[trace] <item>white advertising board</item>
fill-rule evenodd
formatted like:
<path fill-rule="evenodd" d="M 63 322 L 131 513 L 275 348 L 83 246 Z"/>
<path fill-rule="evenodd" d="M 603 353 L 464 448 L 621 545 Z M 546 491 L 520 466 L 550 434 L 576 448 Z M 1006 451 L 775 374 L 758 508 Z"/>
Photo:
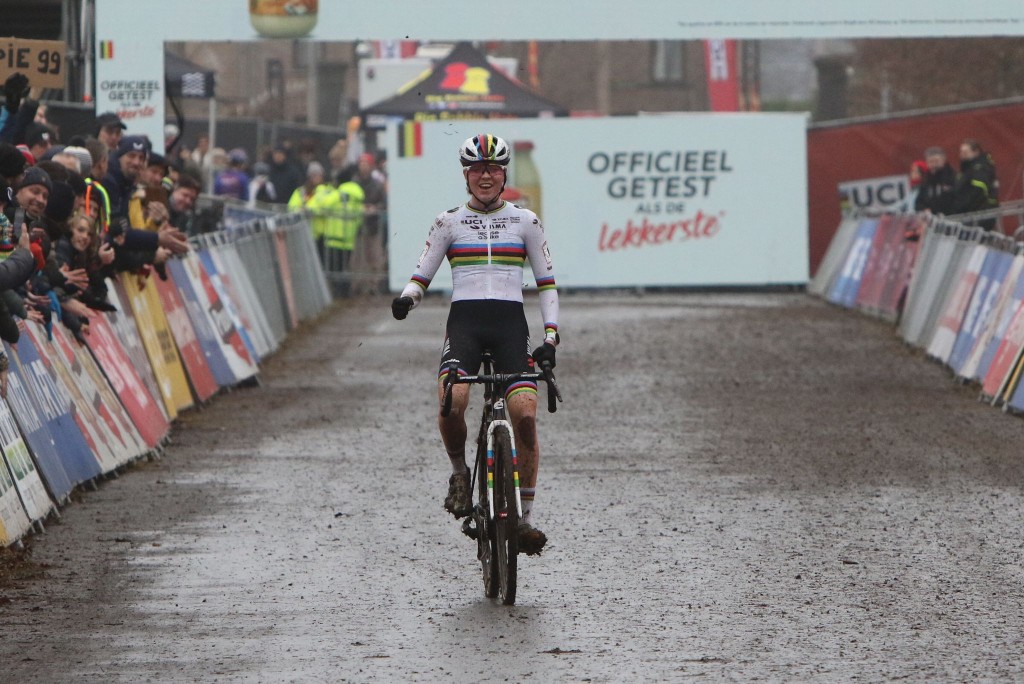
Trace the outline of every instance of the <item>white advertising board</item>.
<path fill-rule="evenodd" d="M 521 149 L 514 154 L 508 182 L 526 191 L 523 142 L 534 144 L 530 154 L 540 179 L 539 210 L 554 260 L 556 281 L 566 287 L 758 285 L 805 283 L 808 278 L 808 250 L 805 116 L 798 114 L 686 114 L 672 116 L 432 122 L 419 123 L 420 156 L 402 156 L 398 143 L 400 133 L 410 135 L 413 124 L 388 129 L 390 188 L 389 254 L 392 290 L 401 290 L 411 275 L 435 216 L 468 199 L 458 159 L 458 147 L 464 139 L 481 132 L 495 133 Z M 430 289 L 451 289 L 450 269 L 443 265 Z M 536 190 L 528 204 L 537 209 Z"/>
<path fill-rule="evenodd" d="M 479 21 L 481 6 L 467 0 L 387 0 L 383 3 L 342 0 L 318 0 L 318 17 L 308 37 L 315 40 L 409 39 L 418 40 L 608 40 L 653 39 L 674 40 L 725 38 L 747 39 L 1020 35 L 1024 32 L 1024 4 L 1016 0 L 991 0 L 970 4 L 955 0 L 933 0 L 925 6 L 881 0 L 859 0 L 855 2 L 823 2 L 819 0 L 777 0 L 771 3 L 748 0 L 638 0 L 626 4 L 618 0 L 589 0 L 585 3 L 518 0 L 513 11 L 494 10 L 500 21 Z M 154 40 L 251 40 L 259 37 L 249 20 L 250 0 L 175 0 L 171 2 L 128 0 L 96 0 L 99 39 L 139 36 Z M 145 32 L 139 29 L 144 18 Z"/>
<path fill-rule="evenodd" d="M 895 175 L 883 177 L 845 181 L 838 185 L 838 191 L 841 201 L 848 203 L 850 209 L 859 212 L 873 212 L 877 213 L 900 210 L 913 211 L 913 207 L 908 205 L 910 193 L 910 180 L 908 175 Z"/>
<path fill-rule="evenodd" d="M 312 24 L 299 20 L 299 38 L 324 41 L 399 39 L 436 41 L 481 40 L 663 40 L 902 37 L 1024 35 L 1024 4 L 1018 0 L 992 0 L 967 5 L 959 0 L 933 0 L 924 7 L 911 3 L 894 3 L 887 0 L 859 0 L 855 2 L 823 2 L 819 0 L 778 0 L 769 3 L 746 0 L 642 0 L 626 3 L 616 0 L 589 0 L 585 3 L 520 0 L 513 11 L 499 11 L 500 20 L 479 22 L 480 5 L 463 0 L 388 0 L 384 3 L 343 0 L 306 0 L 289 4 L 318 8 Z M 96 0 L 96 49 L 97 112 L 114 111 L 130 117 L 128 133 L 149 135 L 157 151 L 163 151 L 164 98 L 162 94 L 146 97 L 155 82 L 163 89 L 164 41 L 243 41 L 263 39 L 250 20 L 250 8 L 266 5 L 285 7 L 282 2 L 239 0 L 175 0 L 168 2 L 129 0 Z M 104 92 L 101 84 L 122 83 Z"/>

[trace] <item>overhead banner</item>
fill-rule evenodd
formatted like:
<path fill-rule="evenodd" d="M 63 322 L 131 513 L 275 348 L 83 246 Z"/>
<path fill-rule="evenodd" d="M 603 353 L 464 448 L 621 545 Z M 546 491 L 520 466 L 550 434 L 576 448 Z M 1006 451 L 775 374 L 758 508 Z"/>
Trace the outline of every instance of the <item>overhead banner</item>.
<path fill-rule="evenodd" d="M 158 43 L 166 40 L 193 41 L 259 40 L 271 28 L 277 37 L 326 41 L 390 40 L 422 40 L 448 42 L 464 39 L 470 24 L 476 40 L 702 40 L 712 38 L 766 39 L 1018 35 L 1024 34 L 1024 8 L 1015 0 L 989 0 L 969 5 L 951 0 L 933 0 L 924 14 L 918 6 L 878 0 L 862 0 L 856 3 L 823 3 L 818 0 L 791 0 L 775 3 L 753 3 L 748 0 L 719 0 L 713 3 L 690 0 L 654 0 L 625 4 L 611 0 L 589 0 L 586 13 L 601 20 L 582 21 L 578 5 L 540 0 L 522 0 L 499 22 L 453 20 L 454 5 L 439 7 L 416 0 L 389 0 L 384 13 L 374 3 L 353 3 L 346 0 L 237 2 L 202 0 L 176 0 L 172 3 L 145 5 L 146 38 Z M 137 0 L 96 0 L 96 21 L 99 40 L 138 35 L 139 6 Z M 296 21 L 279 21 L 268 27 L 259 16 L 268 14 L 266 7 L 290 5 Z"/>
<path fill-rule="evenodd" d="M 158 152 L 163 152 L 164 96 L 164 42 L 169 41 L 231 41 L 262 40 L 267 33 L 282 39 L 326 41 L 407 40 L 445 42 L 465 40 L 468 22 L 452 19 L 453 6 L 440 11 L 435 4 L 414 0 L 389 0 L 383 12 L 377 3 L 358 3 L 345 0 L 321 0 L 317 3 L 285 2 L 186 0 L 145 4 L 145 31 L 140 31 L 139 0 L 95 0 L 97 111 L 117 111 L 128 125 L 130 134 L 148 134 Z M 988 0 L 983 3 L 966 4 L 952 0 L 933 0 L 922 13 L 915 4 L 870 0 L 825 3 L 818 0 L 789 0 L 785 2 L 645 0 L 639 3 L 623 3 L 616 0 L 589 0 L 586 14 L 600 21 L 582 21 L 578 3 L 520 0 L 514 12 L 503 12 L 500 21 L 471 21 L 476 41 L 502 41 L 627 40 L 790 39 L 1024 35 L 1024 5 L 1018 0 Z M 283 16 L 286 3 L 292 14 Z"/>
<path fill-rule="evenodd" d="M 507 182 L 541 218 L 559 284 L 571 287 L 758 285 L 804 283 L 808 280 L 805 141 L 805 117 L 801 114 L 696 114 L 588 119 L 514 120 L 489 123 L 488 131 L 506 139 L 514 149 Z M 481 132 L 478 123 L 423 123 L 423 155 L 400 158 L 397 154 L 398 132 L 390 128 L 389 181 L 392 195 L 404 198 L 390 208 L 390 287 L 397 292 L 409 281 L 436 216 L 468 199 L 463 175 L 455 160 L 458 147 L 464 139 Z M 432 289 L 451 289 L 450 269 L 444 267 L 434 278 Z"/>

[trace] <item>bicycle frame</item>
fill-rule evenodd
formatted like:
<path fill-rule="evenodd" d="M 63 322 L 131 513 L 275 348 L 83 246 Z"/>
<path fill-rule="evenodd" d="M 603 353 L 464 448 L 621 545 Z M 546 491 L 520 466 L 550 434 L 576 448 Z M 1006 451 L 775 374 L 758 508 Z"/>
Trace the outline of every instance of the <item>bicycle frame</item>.
<path fill-rule="evenodd" d="M 459 376 L 457 364 L 449 365 L 445 378 L 441 415 L 449 416 L 452 404 L 452 388 L 456 383 L 485 384 L 483 413 L 477 443 L 477 454 L 470 478 L 478 497 L 472 513 L 463 524 L 463 533 L 477 540 L 477 554 L 483 568 L 485 595 L 490 598 L 500 596 L 504 604 L 513 605 L 515 601 L 518 547 L 517 535 L 523 511 L 518 468 L 518 457 L 513 426 L 506 416 L 506 393 L 514 381 L 545 379 L 548 387 L 548 410 L 556 411 L 556 399 L 561 400 L 550 367 L 546 366 L 539 372 L 501 374 L 493 373 L 493 356 L 485 351 L 483 358 L 483 374 L 475 376 Z M 483 501 L 485 487 L 487 502 Z"/>
<path fill-rule="evenodd" d="M 483 353 L 483 373 L 475 376 L 459 376 L 455 363 L 450 367 L 446 380 L 442 414 L 446 416 L 451 411 L 452 385 L 457 384 L 485 384 L 484 409 L 482 424 L 486 424 L 486 467 L 488 495 L 488 516 L 491 521 L 497 519 L 494 503 L 494 434 L 496 429 L 503 428 L 507 431 L 511 445 L 517 516 L 522 517 L 522 506 L 518 468 L 518 460 L 514 429 L 506 416 L 505 391 L 510 384 L 523 380 L 545 380 L 548 388 L 548 411 L 556 412 L 556 401 L 562 400 L 550 368 L 545 367 L 539 372 L 526 372 L 502 374 L 493 373 L 493 356 L 488 352 Z M 472 474 L 475 482 L 478 463 Z"/>
<path fill-rule="evenodd" d="M 517 517 L 522 518 L 522 507 L 517 452 L 514 431 L 510 422 L 505 417 L 505 399 L 501 397 L 490 403 L 490 418 L 487 428 L 486 464 L 489 519 L 494 520 L 500 517 L 496 513 L 494 505 L 495 498 L 494 491 L 494 438 L 495 430 L 501 428 L 506 429 L 510 440 Z M 485 399 L 485 417 L 488 412 L 486 407 L 488 403 Z M 507 516 L 507 513 L 503 512 L 500 516 Z"/>

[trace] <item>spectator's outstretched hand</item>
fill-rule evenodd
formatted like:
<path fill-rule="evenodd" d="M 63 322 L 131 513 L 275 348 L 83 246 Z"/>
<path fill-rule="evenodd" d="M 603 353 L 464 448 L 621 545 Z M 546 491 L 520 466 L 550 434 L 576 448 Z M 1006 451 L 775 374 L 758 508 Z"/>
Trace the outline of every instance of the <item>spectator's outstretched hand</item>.
<path fill-rule="evenodd" d="M 26 223 L 20 227 L 20 233 L 18 244 L 18 248 L 30 249 L 31 239 L 30 231 Z M 19 227 L 16 226 L 13 228 L 18 229 Z"/>
<path fill-rule="evenodd" d="M 170 229 L 168 230 L 161 230 L 158 234 L 158 243 L 160 247 L 168 250 L 173 254 L 182 254 L 189 251 L 189 246 L 186 238 L 181 232 L 176 229 Z"/>
<path fill-rule="evenodd" d="M 4 93 L 6 101 L 6 106 L 9 111 L 13 113 L 19 109 L 21 101 L 29 94 L 29 80 L 24 74 L 18 73 L 14 73 L 7 78 L 4 84 Z"/>
<path fill-rule="evenodd" d="M 87 320 L 91 313 L 88 307 L 78 299 L 70 298 L 63 302 L 63 307 L 68 311 L 82 319 L 83 319 L 83 323 Z"/>
<path fill-rule="evenodd" d="M 104 266 L 111 264 L 115 259 L 116 255 L 114 250 L 110 243 L 105 243 L 98 249 L 98 255 L 101 262 Z"/>
<path fill-rule="evenodd" d="M 156 251 L 153 263 L 157 265 L 164 264 L 172 256 L 172 252 L 168 249 L 163 247 L 159 247 Z"/>
<path fill-rule="evenodd" d="M 89 286 L 89 279 L 87 271 L 84 269 L 79 269 L 71 270 L 67 264 L 63 264 L 60 268 L 61 273 L 64 275 L 68 282 L 83 290 L 87 289 Z"/>

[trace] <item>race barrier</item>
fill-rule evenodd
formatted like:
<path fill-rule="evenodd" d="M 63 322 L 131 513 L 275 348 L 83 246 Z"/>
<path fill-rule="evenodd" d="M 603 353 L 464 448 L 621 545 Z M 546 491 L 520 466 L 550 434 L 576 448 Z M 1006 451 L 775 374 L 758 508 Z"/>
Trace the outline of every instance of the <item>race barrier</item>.
<path fill-rule="evenodd" d="M 988 232 L 975 225 L 927 215 L 889 214 L 875 217 L 844 217 L 807 291 L 841 307 L 858 310 L 895 323 L 904 342 L 923 350 L 927 357 L 945 365 L 959 382 L 978 384 L 981 399 L 1007 411 L 1024 412 L 1024 272 L 1024 244 L 1000 233 Z"/>
<path fill-rule="evenodd" d="M 225 223 L 224 230 L 192 238 L 192 252 L 168 262 L 164 277 L 154 272 L 147 276 L 125 273 L 108 282 L 109 297 L 117 312 L 92 312 L 83 345 L 55 319 L 50 327 L 24 320 L 17 345 L 3 344 L 10 363 L 5 396 L 0 402 L 0 546 L 15 544 L 66 505 L 76 487 L 92 485 L 138 459 L 161 456 L 175 418 L 191 408 L 211 400 L 219 391 L 258 379 L 259 363 L 277 350 L 289 332 L 322 312 L 332 301 L 305 215 L 255 215 Z"/>

